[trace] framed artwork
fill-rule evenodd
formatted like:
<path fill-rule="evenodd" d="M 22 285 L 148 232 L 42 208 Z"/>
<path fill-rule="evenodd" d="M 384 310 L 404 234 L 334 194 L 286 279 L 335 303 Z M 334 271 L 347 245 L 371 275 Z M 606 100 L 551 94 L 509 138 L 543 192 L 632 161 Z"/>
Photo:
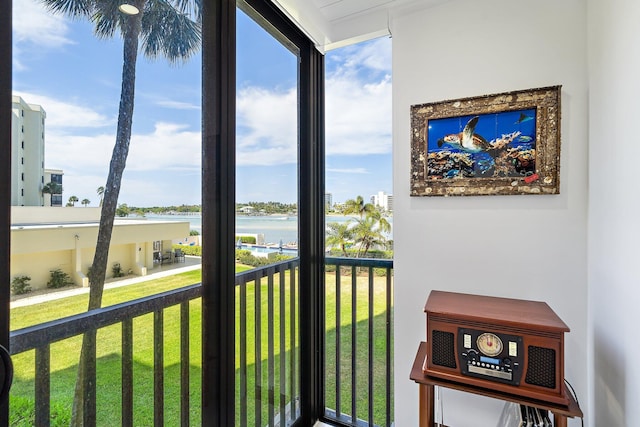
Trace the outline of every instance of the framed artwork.
<path fill-rule="evenodd" d="M 560 114 L 561 86 L 548 87 L 416 105 L 411 106 L 411 196 L 511 195 L 516 194 L 559 194 L 560 132 Z"/>

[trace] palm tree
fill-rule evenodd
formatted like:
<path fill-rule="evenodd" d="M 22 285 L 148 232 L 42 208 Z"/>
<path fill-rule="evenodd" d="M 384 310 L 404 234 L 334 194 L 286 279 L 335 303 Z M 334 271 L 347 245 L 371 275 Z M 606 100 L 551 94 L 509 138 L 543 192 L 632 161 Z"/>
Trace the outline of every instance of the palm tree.
<path fill-rule="evenodd" d="M 115 143 L 104 193 L 95 254 L 89 277 L 91 283 L 88 310 L 101 307 L 109 248 L 122 178 L 128 154 L 131 134 L 134 105 L 136 66 L 139 43 L 143 54 L 152 60 L 163 55 L 170 63 L 184 62 L 201 47 L 201 0 L 132 0 L 131 5 L 139 12 L 130 16 L 120 11 L 118 2 L 111 0 L 42 0 L 51 11 L 68 15 L 74 18 L 86 18 L 93 22 L 95 35 L 99 38 L 107 39 L 119 32 L 123 41 L 123 65 L 120 100 Z M 93 396 L 84 396 L 91 388 L 81 389 L 77 385 L 73 413 L 72 425 L 95 424 L 94 408 L 84 408 L 78 403 L 94 401 Z M 85 358 L 95 359 L 95 334 L 85 334 L 81 356 L 78 384 L 85 382 Z"/>
<path fill-rule="evenodd" d="M 365 257 L 368 251 L 375 248 L 385 248 L 387 245 L 387 240 L 383 233 L 377 220 L 370 216 L 363 219 L 356 219 L 357 224 L 353 227 L 353 231 L 355 238 L 355 243 L 360 245 L 358 250 L 357 257 Z"/>
<path fill-rule="evenodd" d="M 45 194 L 55 195 L 62 194 L 63 190 L 62 185 L 58 183 L 52 182 L 48 182 L 50 183 L 45 184 L 42 189 L 42 193 Z M 51 198 L 50 206 L 53 206 L 53 198 Z"/>
<path fill-rule="evenodd" d="M 102 205 L 104 193 L 105 189 L 104 186 L 101 186 L 97 188 L 96 192 L 99 197 L 99 207 L 103 206 Z"/>
<path fill-rule="evenodd" d="M 352 229 L 350 227 L 350 221 L 342 223 L 334 222 L 329 223 L 327 227 L 326 244 L 330 247 L 339 247 L 342 251 L 344 256 L 347 257 L 348 255 L 346 250 L 346 246 L 351 243 L 352 243 L 353 235 Z"/>
<path fill-rule="evenodd" d="M 91 203 L 90 200 L 85 198 L 81 201 L 82 205 L 86 207 Z"/>
<path fill-rule="evenodd" d="M 380 231 L 383 233 L 389 233 L 391 230 L 391 225 L 385 217 L 381 213 L 379 210 L 376 209 L 368 215 L 368 218 L 371 218 L 378 229 Z"/>
<path fill-rule="evenodd" d="M 374 205 L 370 203 L 364 203 L 364 200 L 362 196 L 358 195 L 355 199 L 350 199 L 345 201 L 345 206 L 343 212 L 345 215 L 354 214 L 358 214 L 361 220 L 365 214 L 369 214 L 376 210 Z"/>
<path fill-rule="evenodd" d="M 76 202 L 80 201 L 79 200 L 77 196 L 73 195 L 72 197 L 71 195 L 68 201 L 68 206 L 74 207 Z"/>

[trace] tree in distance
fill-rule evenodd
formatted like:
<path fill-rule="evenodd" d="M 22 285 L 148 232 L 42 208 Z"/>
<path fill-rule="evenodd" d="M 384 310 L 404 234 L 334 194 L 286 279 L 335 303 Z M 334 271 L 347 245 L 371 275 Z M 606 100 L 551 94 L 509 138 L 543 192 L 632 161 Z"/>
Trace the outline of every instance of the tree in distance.
<path fill-rule="evenodd" d="M 43 186 L 42 191 L 43 194 L 57 195 L 62 194 L 63 190 L 63 188 L 61 184 L 53 182 L 49 182 Z M 53 199 L 52 197 L 50 205 L 53 206 Z"/>

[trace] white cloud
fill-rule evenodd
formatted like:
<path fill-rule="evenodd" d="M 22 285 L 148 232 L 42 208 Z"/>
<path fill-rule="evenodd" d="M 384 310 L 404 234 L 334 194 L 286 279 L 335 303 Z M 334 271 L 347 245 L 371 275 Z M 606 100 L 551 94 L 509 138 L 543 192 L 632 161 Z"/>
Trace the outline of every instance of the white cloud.
<path fill-rule="evenodd" d="M 360 69 L 365 68 L 370 70 L 377 71 L 387 74 L 391 73 L 391 44 L 388 38 L 384 37 L 360 44 L 349 46 L 341 49 L 337 58 L 343 62 L 343 66 L 349 69 Z"/>
<path fill-rule="evenodd" d="M 73 43 L 67 36 L 68 28 L 66 21 L 62 16 L 56 15 L 45 9 L 42 4 L 34 0 L 13 0 L 13 32 L 15 41 L 19 43 L 29 42 L 39 46 L 50 47 L 57 47 Z"/>
<path fill-rule="evenodd" d="M 326 152 L 328 156 L 335 155 L 360 156 L 364 154 L 385 154 L 391 152 L 391 112 L 390 43 L 385 38 L 357 47 L 351 47 L 340 54 L 337 67 L 327 74 L 326 89 Z M 296 88 L 278 91 L 255 87 L 245 87 L 238 92 L 237 111 L 238 133 L 237 137 L 238 155 L 237 160 L 239 165 L 268 165 L 292 163 L 296 162 L 297 118 L 296 114 L 297 98 Z"/>
<path fill-rule="evenodd" d="M 327 168 L 326 171 L 332 173 L 356 174 L 370 174 L 370 173 L 367 169 L 363 168 Z"/>
<path fill-rule="evenodd" d="M 201 106 L 185 102 L 170 100 L 160 100 L 156 102 L 156 105 L 165 108 L 183 110 L 201 110 Z"/>
<path fill-rule="evenodd" d="M 174 199 L 189 194 L 189 200 L 198 200 L 200 188 L 200 131 L 190 131 L 183 125 L 158 122 L 151 133 L 143 134 L 134 133 L 131 138 L 129 154 L 124 175 L 120 200 L 134 200 L 140 205 L 166 200 L 170 193 Z M 115 134 L 85 135 L 68 135 L 53 133 L 47 134 L 46 151 L 46 166 L 63 169 L 64 173 L 63 184 L 65 197 L 72 194 L 82 198 L 87 197 L 93 202 L 98 200 L 94 190 L 99 186 L 105 185 L 112 153 L 115 142 Z M 195 183 L 191 189 L 185 188 L 184 182 Z"/>
<path fill-rule="evenodd" d="M 185 125 L 157 122 L 152 133 L 145 134 L 133 134 L 131 138 L 126 170 L 131 171 L 191 171 L 200 169 L 200 132 L 188 131 Z M 94 174 L 98 171 L 103 171 L 102 176 L 106 177 L 115 141 L 115 134 L 83 135 L 67 135 L 55 133 L 47 134 L 46 159 L 47 167 L 61 168 L 68 172 L 75 174 Z"/>
<path fill-rule="evenodd" d="M 56 99 L 47 96 L 24 92 L 14 91 L 14 95 L 21 96 L 26 103 L 40 105 L 46 113 L 46 120 L 45 125 L 48 133 L 50 129 L 60 132 L 65 129 L 74 128 L 97 128 L 114 124 L 114 120 L 96 111 L 90 107 Z"/>
<path fill-rule="evenodd" d="M 130 147 L 129 159 L 127 163 L 127 169 L 133 171 L 181 171 L 200 170 L 201 160 L 201 131 L 189 131 L 185 125 L 162 122 L 157 122 L 153 132 L 149 134 L 138 134 L 132 135 Z"/>
<path fill-rule="evenodd" d="M 237 165 L 267 165 L 296 163 L 297 159 L 297 93 L 295 89 L 291 89 L 284 91 L 271 91 L 266 89 L 254 87 L 247 87 L 238 92 L 237 107 L 238 134 L 236 138 L 237 142 Z"/>
<path fill-rule="evenodd" d="M 326 152 L 328 156 L 335 155 L 349 155 L 382 154 L 391 152 L 391 80 L 389 76 L 385 76 L 382 80 L 370 83 L 357 79 L 352 75 L 338 74 L 328 77 L 326 84 Z"/>

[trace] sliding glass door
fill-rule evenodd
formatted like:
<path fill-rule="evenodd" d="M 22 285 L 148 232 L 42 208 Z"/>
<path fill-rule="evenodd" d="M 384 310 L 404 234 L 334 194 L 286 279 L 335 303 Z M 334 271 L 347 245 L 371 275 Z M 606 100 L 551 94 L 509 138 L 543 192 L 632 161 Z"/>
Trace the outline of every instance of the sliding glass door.
<path fill-rule="evenodd" d="M 323 58 L 309 41 L 269 0 L 238 1 L 235 12 L 226 1 L 203 5 L 205 24 L 203 34 L 203 239 L 203 420 L 207 425 L 274 426 L 311 425 L 321 414 L 321 360 L 318 356 L 322 338 L 321 292 L 323 260 L 323 166 L 322 86 Z"/>
<path fill-rule="evenodd" d="M 299 95 L 298 80 L 299 49 L 246 4 L 241 4 L 237 13 L 236 128 L 236 255 L 238 262 L 236 285 L 236 426 L 289 426 L 300 417 L 300 391 L 299 368 L 300 357 L 299 324 L 299 265 L 298 192 Z"/>

